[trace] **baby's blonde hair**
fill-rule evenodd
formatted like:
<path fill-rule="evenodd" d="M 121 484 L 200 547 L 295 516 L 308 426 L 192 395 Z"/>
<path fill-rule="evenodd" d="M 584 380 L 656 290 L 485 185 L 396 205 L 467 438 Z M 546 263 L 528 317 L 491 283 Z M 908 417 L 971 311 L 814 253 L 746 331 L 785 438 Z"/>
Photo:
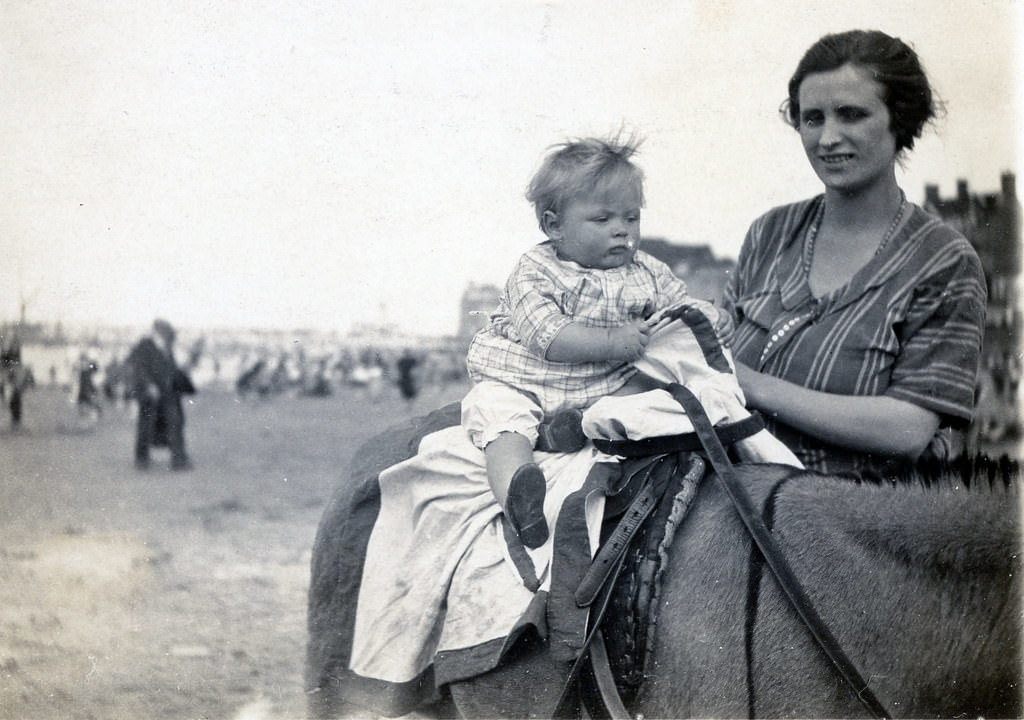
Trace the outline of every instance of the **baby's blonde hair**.
<path fill-rule="evenodd" d="M 609 139 L 585 138 L 571 140 L 555 146 L 544 160 L 528 186 L 525 198 L 533 204 L 540 227 L 544 229 L 544 216 L 549 210 L 559 215 L 568 201 L 583 194 L 591 193 L 600 185 L 620 183 L 635 186 L 643 206 L 643 171 L 630 160 L 636 154 L 641 141 L 632 136 L 622 141 L 618 136 Z"/>

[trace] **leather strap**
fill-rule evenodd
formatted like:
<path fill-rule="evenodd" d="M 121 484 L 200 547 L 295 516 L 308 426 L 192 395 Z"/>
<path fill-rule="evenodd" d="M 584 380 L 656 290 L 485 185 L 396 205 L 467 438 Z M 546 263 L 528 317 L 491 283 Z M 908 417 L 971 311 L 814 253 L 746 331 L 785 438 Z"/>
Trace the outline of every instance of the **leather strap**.
<path fill-rule="evenodd" d="M 662 458 L 645 468 L 643 488 L 633 500 L 609 538 L 602 544 L 575 592 L 575 601 L 579 607 L 586 607 L 592 604 L 601 588 L 612 579 L 612 568 L 618 567 L 618 561 L 625 552 L 636 533 L 656 506 L 667 488 L 667 479 L 664 464 L 666 459 Z M 675 469 L 675 462 L 669 462 L 669 476 Z"/>
<path fill-rule="evenodd" d="M 630 458 L 643 457 L 686 451 L 690 452 L 704 450 L 698 433 L 686 433 L 677 435 L 655 437 L 638 440 L 626 440 L 618 441 L 603 439 L 594 439 L 593 444 L 599 450 L 607 454 Z M 742 420 L 718 426 L 713 431 L 718 437 L 721 444 L 727 446 L 753 435 L 765 428 L 764 419 L 755 412 Z"/>
<path fill-rule="evenodd" d="M 891 717 L 874 694 L 860 672 L 843 650 L 815 609 L 781 551 L 733 471 L 733 467 L 700 402 L 686 387 L 672 383 L 667 389 L 683 407 L 701 440 L 718 479 L 783 590 L 801 618 L 840 674 L 852 688 L 863 705 L 874 717 L 883 718 Z"/>
<path fill-rule="evenodd" d="M 590 664 L 593 677 L 605 709 L 611 720 L 633 720 L 633 717 L 625 706 L 616 686 L 614 675 L 611 668 L 603 635 L 598 629 L 590 646 Z"/>
<path fill-rule="evenodd" d="M 580 672 L 588 657 L 591 644 L 599 631 L 600 621 L 608 607 L 612 592 L 612 584 L 606 584 L 600 591 L 596 609 L 591 609 L 590 624 L 590 629 L 585 638 L 583 645 L 571 666 L 568 674 L 564 681 L 560 696 L 552 713 L 552 718 L 577 718 L 573 700 Z M 617 574 L 625 555 L 620 555 L 616 562 L 616 567 L 612 574 Z"/>

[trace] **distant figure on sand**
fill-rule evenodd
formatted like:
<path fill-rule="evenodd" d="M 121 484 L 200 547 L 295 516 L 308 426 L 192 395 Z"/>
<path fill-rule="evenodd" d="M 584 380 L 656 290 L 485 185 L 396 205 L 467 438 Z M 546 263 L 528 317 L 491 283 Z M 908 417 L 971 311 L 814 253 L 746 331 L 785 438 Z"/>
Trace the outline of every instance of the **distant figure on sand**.
<path fill-rule="evenodd" d="M 171 453 L 171 467 L 175 470 L 189 470 L 192 466 L 185 449 L 184 432 L 185 419 L 181 399 L 182 394 L 194 394 L 196 390 L 187 372 L 176 365 L 173 348 L 176 332 L 167 320 L 158 319 L 153 322 L 152 334 L 144 337 L 135 345 L 126 361 L 131 370 L 133 396 L 137 400 L 139 410 L 135 446 L 135 464 L 138 469 L 148 469 L 150 461 L 150 451 L 152 447 L 167 446 Z M 197 359 L 193 353 L 192 362 Z"/>
<path fill-rule="evenodd" d="M 419 363 L 418 358 L 413 354 L 411 350 L 406 349 L 396 362 L 396 366 L 398 375 L 398 384 L 401 395 L 406 401 L 410 403 L 415 399 L 419 389 L 415 371 Z"/>
<path fill-rule="evenodd" d="M 21 362 L 21 346 L 19 337 L 15 336 L 7 340 L 0 336 L 0 398 L 7 397 L 11 418 L 11 430 L 17 430 L 21 429 L 22 415 L 22 397 L 24 390 L 33 384 L 33 376 Z"/>
<path fill-rule="evenodd" d="M 97 417 L 102 414 L 102 407 L 98 401 L 99 393 L 95 378 L 99 369 L 97 363 L 84 351 L 80 356 L 77 368 L 77 376 L 78 374 L 76 404 L 80 415 L 88 415 Z"/>

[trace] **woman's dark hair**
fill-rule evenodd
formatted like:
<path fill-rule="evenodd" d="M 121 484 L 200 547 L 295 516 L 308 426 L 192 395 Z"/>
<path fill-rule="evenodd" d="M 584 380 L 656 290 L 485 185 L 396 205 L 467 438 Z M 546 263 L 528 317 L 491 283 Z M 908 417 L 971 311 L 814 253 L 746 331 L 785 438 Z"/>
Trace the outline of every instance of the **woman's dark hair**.
<path fill-rule="evenodd" d="M 825 35 L 806 51 L 789 83 L 787 99 L 780 110 L 786 122 L 798 130 L 800 121 L 799 90 L 804 79 L 810 74 L 835 70 L 847 64 L 852 64 L 869 70 L 875 80 L 884 87 L 884 101 L 890 114 L 890 129 L 895 136 L 897 152 L 913 148 L 915 139 L 920 137 L 925 124 L 937 114 L 932 89 L 916 53 L 905 43 L 880 31 L 854 30 L 842 33 Z"/>

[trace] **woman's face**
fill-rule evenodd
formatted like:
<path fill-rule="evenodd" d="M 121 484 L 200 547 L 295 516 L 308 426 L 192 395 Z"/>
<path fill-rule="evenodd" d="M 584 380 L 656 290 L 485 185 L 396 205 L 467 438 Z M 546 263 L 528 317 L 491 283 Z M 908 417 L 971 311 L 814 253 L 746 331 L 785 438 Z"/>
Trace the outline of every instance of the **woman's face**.
<path fill-rule="evenodd" d="M 836 70 L 811 74 L 805 77 L 799 88 L 799 131 L 806 154 L 815 172 L 827 188 L 854 194 L 886 180 L 895 181 L 896 139 L 890 128 L 890 114 L 883 99 L 884 87 L 872 78 L 869 70 L 847 63 Z"/>

